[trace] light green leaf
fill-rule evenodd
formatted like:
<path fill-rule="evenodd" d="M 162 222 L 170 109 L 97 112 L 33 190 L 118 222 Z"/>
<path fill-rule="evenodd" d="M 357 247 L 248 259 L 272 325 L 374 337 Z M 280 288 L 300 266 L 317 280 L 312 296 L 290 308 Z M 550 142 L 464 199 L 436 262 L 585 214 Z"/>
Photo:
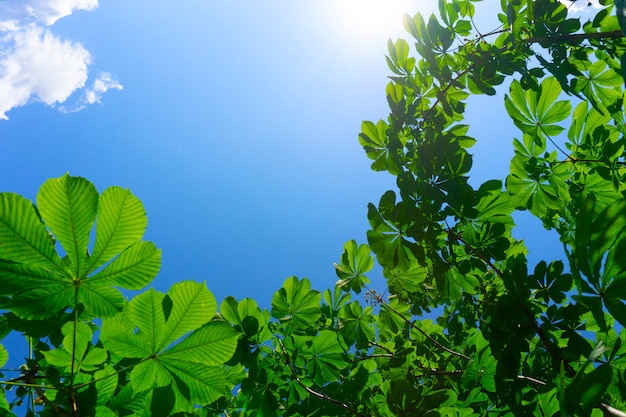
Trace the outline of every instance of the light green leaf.
<path fill-rule="evenodd" d="M 105 281 L 110 285 L 118 286 L 132 290 L 137 290 L 142 288 L 152 281 L 160 269 L 161 261 L 161 252 L 153 243 L 145 241 L 140 241 L 131 246 L 123 252 L 102 270 L 88 280 L 93 281 Z"/>
<path fill-rule="evenodd" d="M 0 367 L 3 367 L 7 362 L 9 358 L 9 354 L 8 352 L 3 345 L 0 344 Z"/>
<path fill-rule="evenodd" d="M 61 330 L 64 336 L 63 341 L 63 348 L 71 355 L 74 350 L 76 360 L 82 359 L 92 338 L 92 332 L 88 325 L 83 322 L 76 323 L 72 321 L 73 322 L 68 322 L 63 325 Z"/>
<path fill-rule="evenodd" d="M 499 180 L 490 185 L 492 189 L 488 191 L 486 186 L 484 189 L 482 185 L 479 190 L 479 194 L 482 190 L 484 194 L 480 199 L 475 208 L 478 212 L 477 220 L 488 221 L 491 223 L 497 223 L 514 224 L 511 215 L 515 208 L 515 205 L 512 201 L 510 194 L 502 191 L 502 184 Z M 493 186 L 497 184 L 497 188 Z"/>
<path fill-rule="evenodd" d="M 220 305 L 220 314 L 227 320 L 231 323 L 237 325 L 242 325 L 242 318 L 238 311 L 238 307 L 239 303 L 233 296 L 229 296 L 224 299 Z"/>
<path fill-rule="evenodd" d="M 46 318 L 73 304 L 74 300 L 74 289 L 71 285 L 63 284 L 52 284 L 23 291 L 14 295 L 10 303 L 10 310 L 22 319 L 41 319 Z"/>
<path fill-rule="evenodd" d="M 48 351 L 42 351 L 42 353 L 46 359 L 46 360 L 50 365 L 64 369 L 70 367 L 72 362 L 72 357 L 70 353 L 63 349 L 56 349 Z"/>
<path fill-rule="evenodd" d="M 135 358 L 147 358 L 153 353 L 148 348 L 149 342 L 143 334 L 134 334 L 135 325 L 131 323 L 124 313 L 120 313 L 112 317 L 103 320 L 100 338 L 104 347 L 110 351 L 122 357 Z"/>
<path fill-rule="evenodd" d="M 62 262 L 55 250 L 55 243 L 38 216 L 32 203 L 23 197 L 13 193 L 0 193 L 0 243 L 0 259 L 4 259 L 19 263 L 23 263 L 34 266 L 63 275 L 67 275 L 66 269 L 62 266 Z"/>
<path fill-rule="evenodd" d="M 159 358 L 168 358 L 180 360 L 184 360 L 211 365 L 221 365 L 230 359 L 235 351 L 240 334 L 225 322 L 210 322 L 201 328 L 195 331 L 173 347 L 159 354 Z"/>
<path fill-rule="evenodd" d="M 148 349 L 154 353 L 161 342 L 165 328 L 165 319 L 163 311 L 163 301 L 165 297 L 162 293 L 158 292 L 151 288 L 147 291 L 133 298 L 126 309 L 129 319 L 139 327 L 149 342 Z"/>
<path fill-rule="evenodd" d="M 147 219 L 144 208 L 140 200 L 132 194 L 129 190 L 118 187 L 109 187 L 100 196 L 98 207 L 96 229 L 96 239 L 90 264 L 90 270 L 95 270 L 120 252 L 124 250 L 137 241 L 143 236 L 147 223 Z"/>
<path fill-rule="evenodd" d="M 172 302 L 172 309 L 167 320 L 162 341 L 159 346 L 158 351 L 166 347 L 178 339 L 186 333 L 197 329 L 212 319 L 217 310 L 217 303 L 214 296 L 206 287 L 206 285 L 191 281 L 183 281 L 173 285 L 167 293 Z"/>
<path fill-rule="evenodd" d="M 108 357 L 108 352 L 104 349 L 96 347 L 91 346 L 84 357 L 81 362 L 81 369 L 91 371 L 106 361 Z"/>
<path fill-rule="evenodd" d="M 100 282 L 91 282 L 91 280 L 82 281 L 79 292 L 79 301 L 83 303 L 90 314 L 101 318 L 109 317 L 118 313 L 124 305 L 124 298 L 121 292 L 107 284 Z"/>
<path fill-rule="evenodd" d="M 340 280 L 338 283 L 345 291 L 353 290 L 358 294 L 364 286 L 369 283 L 369 279 L 365 274 L 373 268 L 374 264 L 374 260 L 370 253 L 370 248 L 365 244 L 357 245 L 356 240 L 350 240 L 344 246 L 344 251 L 342 255 L 340 264 L 334 264 L 336 273 Z"/>
<path fill-rule="evenodd" d="M 556 102 L 557 99 L 562 92 L 560 84 L 555 77 L 548 77 L 541 82 L 539 92 L 531 89 L 525 91 L 521 84 L 516 80 L 512 81 L 509 95 L 505 95 L 505 107 L 512 118 L 516 126 L 524 132 L 534 137 L 546 135 L 553 136 L 561 132 L 563 128 L 554 124 L 566 119 L 569 115 L 571 111 L 571 106 L 570 102 L 565 100 Z"/>
<path fill-rule="evenodd" d="M 37 195 L 37 205 L 44 221 L 62 245 L 71 264 L 73 278 L 81 278 L 83 274 L 87 272 L 86 257 L 88 252 L 89 234 L 95 220 L 98 202 L 98 193 L 93 184 L 81 177 L 70 177 L 68 173 L 63 176 L 47 180 L 41 187 Z"/>
<path fill-rule="evenodd" d="M 105 364 L 102 369 L 98 370 L 94 374 L 95 385 L 97 394 L 97 405 L 105 405 L 113 396 L 118 385 L 118 380 L 119 378 L 114 368 L 110 364 Z"/>
<path fill-rule="evenodd" d="M 98 405 L 95 409 L 95 417 L 117 417 L 117 414 L 109 408 L 103 405 Z"/>
<path fill-rule="evenodd" d="M 221 368 L 182 360 L 177 360 L 165 357 L 162 361 L 163 366 L 180 379 L 187 387 L 189 391 L 189 400 L 194 403 L 199 404 L 208 404 L 218 399 L 225 394 L 226 382 L 224 374 Z"/>
<path fill-rule="evenodd" d="M 13 295 L 22 291 L 42 287 L 48 287 L 54 285 L 70 285 L 69 279 L 64 276 L 55 275 L 49 271 L 24 263 L 18 263 L 8 262 L 0 260 L 0 294 L 5 295 Z"/>
<path fill-rule="evenodd" d="M 321 295 L 318 291 L 310 290 L 310 281 L 305 278 L 301 281 L 296 277 L 291 277 L 284 281 L 282 288 L 273 295 L 272 302 L 272 308 L 271 312 L 272 316 L 284 322 L 288 322 L 297 328 L 308 326 L 320 317 L 321 313 L 320 309 Z"/>
<path fill-rule="evenodd" d="M 130 376 L 130 382 L 135 392 L 140 392 L 151 389 L 155 384 L 158 372 L 168 372 L 155 360 L 150 359 L 139 363 L 132 370 Z"/>

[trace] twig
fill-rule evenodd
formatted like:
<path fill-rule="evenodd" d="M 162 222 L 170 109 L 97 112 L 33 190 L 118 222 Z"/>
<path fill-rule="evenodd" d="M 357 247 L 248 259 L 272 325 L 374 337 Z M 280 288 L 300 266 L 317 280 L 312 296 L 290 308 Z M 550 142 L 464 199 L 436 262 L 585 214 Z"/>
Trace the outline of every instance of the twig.
<path fill-rule="evenodd" d="M 435 339 L 429 335 L 411 321 L 405 317 L 393 307 L 384 301 L 381 301 L 382 305 L 392 311 L 406 322 L 413 328 L 419 332 L 438 347 L 443 350 L 451 354 L 462 358 L 466 360 L 470 360 L 471 358 L 463 354 L 446 347 L 440 343 Z"/>
<path fill-rule="evenodd" d="M 614 39 L 623 38 L 624 34 L 621 29 L 620 29 L 609 32 L 585 33 L 551 35 L 539 36 L 521 40 L 524 43 L 541 43 L 545 42 L 556 43 L 564 43 L 573 45 L 585 40 Z"/>
<path fill-rule="evenodd" d="M 323 400 L 334 404 L 339 406 L 348 411 L 354 415 L 360 417 L 365 417 L 364 415 L 360 414 L 357 410 L 342 402 L 317 391 L 305 385 L 297 375 L 292 363 L 289 355 L 280 339 L 277 339 L 285 356 L 287 366 L 288 366 L 292 374 L 292 376 L 297 383 L 310 394 L 318 398 Z"/>
<path fill-rule="evenodd" d="M 522 310 L 528 319 L 533 325 L 536 333 L 539 337 L 544 347 L 554 358 L 563 363 L 569 377 L 573 377 L 576 373 L 572 366 L 566 361 L 554 347 L 545 334 L 542 328 L 538 325 L 534 315 L 521 301 L 518 301 L 518 305 Z M 470 244 L 465 241 L 462 237 L 451 230 L 448 230 L 449 235 L 463 244 L 473 253 L 494 271 L 500 279 L 504 279 L 504 273 L 491 262 L 491 260 L 484 255 Z"/>

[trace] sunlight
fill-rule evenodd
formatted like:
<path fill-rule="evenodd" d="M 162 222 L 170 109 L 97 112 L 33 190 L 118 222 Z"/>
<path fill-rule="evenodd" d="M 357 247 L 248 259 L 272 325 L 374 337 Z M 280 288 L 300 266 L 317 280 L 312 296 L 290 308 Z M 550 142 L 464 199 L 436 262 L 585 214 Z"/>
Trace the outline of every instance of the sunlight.
<path fill-rule="evenodd" d="M 327 11 L 330 15 L 328 20 L 331 25 L 331 29 L 342 41 L 354 44 L 361 44 L 366 45 L 370 42 L 386 42 L 388 38 L 406 37 L 402 19 L 405 13 L 412 15 L 419 12 L 427 16 L 436 8 L 436 0 L 388 0 L 384 1 L 378 0 L 335 0 L 327 3 Z"/>

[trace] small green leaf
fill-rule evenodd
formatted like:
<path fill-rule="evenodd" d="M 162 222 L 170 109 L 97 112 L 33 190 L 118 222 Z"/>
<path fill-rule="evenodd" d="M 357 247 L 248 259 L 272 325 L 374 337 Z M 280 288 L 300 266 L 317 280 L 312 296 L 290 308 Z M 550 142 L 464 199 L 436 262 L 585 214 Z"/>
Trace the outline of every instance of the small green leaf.
<path fill-rule="evenodd" d="M 344 245 L 344 251 L 342 255 L 340 264 L 334 264 L 336 273 L 339 278 L 338 285 L 346 291 L 352 290 L 359 294 L 364 285 L 369 284 L 369 279 L 364 274 L 370 271 L 374 265 L 374 260 L 370 253 L 370 249 L 366 244 L 357 245 L 356 240 L 351 240 Z"/>
<path fill-rule="evenodd" d="M 279 291 L 275 293 L 272 299 L 272 308 L 271 312 L 272 316 L 284 322 L 292 323 L 296 328 L 308 326 L 320 317 L 321 313 L 320 307 L 321 295 L 318 291 L 312 291 L 310 288 L 310 281 L 305 278 L 301 281 L 296 277 L 291 277 L 284 281 L 283 286 Z"/>

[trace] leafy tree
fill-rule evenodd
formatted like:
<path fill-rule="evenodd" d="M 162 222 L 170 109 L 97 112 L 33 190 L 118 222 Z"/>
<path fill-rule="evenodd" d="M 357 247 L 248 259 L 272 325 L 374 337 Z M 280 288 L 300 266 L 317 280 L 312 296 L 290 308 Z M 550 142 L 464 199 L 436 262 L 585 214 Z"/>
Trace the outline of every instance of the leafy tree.
<path fill-rule="evenodd" d="M 566 5 L 550 0 L 502 0 L 498 27 L 486 32 L 474 26 L 475 0 L 440 0 L 438 17 L 406 16 L 404 22 L 420 58 L 412 57 L 406 40 L 390 41 L 387 62 L 393 74 L 386 90 L 390 111 L 387 121 L 364 122 L 359 139 L 376 171 L 387 171 L 397 178 L 397 191 L 388 191 L 369 210 L 368 245 L 349 240 L 335 269 L 339 280 L 334 288 L 316 292 L 307 279 L 288 278 L 273 297 L 269 311 L 253 300 L 228 297 L 219 304 L 204 284 L 188 281 L 177 283 L 165 294 L 149 289 L 126 302 L 118 289 L 137 290 L 146 286 L 159 271 L 160 253 L 153 244 L 141 240 L 147 222 L 142 205 L 129 191 L 114 186 L 99 194 L 88 180 L 67 175 L 47 181 L 37 194 L 36 205 L 13 193 L 0 193 L 0 289 L 3 312 L 0 333 L 23 332 L 33 345 L 20 377 L 2 382 L 17 391 L 0 405 L 9 414 L 16 402 L 30 397 L 29 414 L 76 416 L 220 415 L 239 416 L 344 416 L 625 415 L 626 405 L 626 241 L 624 71 L 626 12 L 622 1 L 608 2 L 586 23 L 568 14 Z M 479 94 L 496 95 L 496 86 L 508 83 L 504 106 L 519 131 L 507 178 L 488 180 L 475 189 L 468 181 L 473 159 L 468 150 L 474 143 L 463 115 L 468 98 Z M 512 235 L 515 211 L 528 211 L 561 237 L 565 259 L 529 264 L 526 245 Z M 388 285 L 382 292 L 367 287 L 375 256 Z M 0 362 L 6 362 L 9 353 L 0 348 Z M 364 292 L 365 303 L 354 298 Z"/>

